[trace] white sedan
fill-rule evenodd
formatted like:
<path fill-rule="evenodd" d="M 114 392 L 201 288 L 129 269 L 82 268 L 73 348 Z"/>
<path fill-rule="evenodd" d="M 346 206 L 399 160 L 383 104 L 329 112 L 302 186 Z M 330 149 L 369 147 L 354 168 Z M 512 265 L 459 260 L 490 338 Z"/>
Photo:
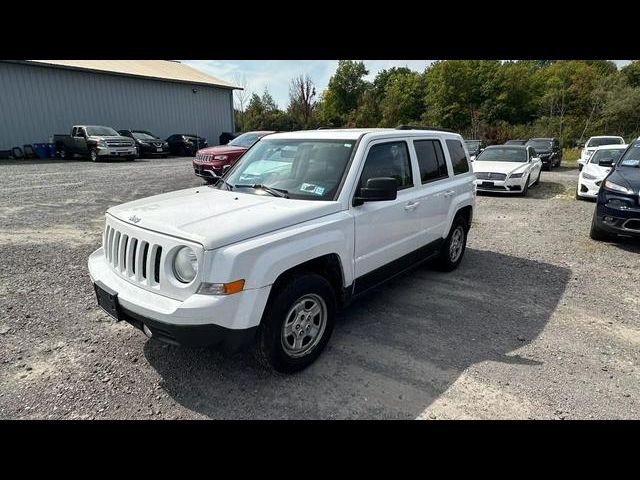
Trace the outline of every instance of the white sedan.
<path fill-rule="evenodd" d="M 614 164 L 628 146 L 624 145 L 609 145 L 597 147 L 587 160 L 579 175 L 576 193 L 576 199 L 591 198 L 596 198 L 598 194 L 601 182 L 612 169 L 608 164 L 610 160 Z M 600 166 L 600 161 L 606 164 Z"/>
<path fill-rule="evenodd" d="M 531 146 L 502 145 L 488 146 L 474 161 L 473 168 L 476 178 L 476 191 L 485 191 L 509 193 L 518 193 L 526 196 L 529 187 L 539 182 L 543 163 Z"/>

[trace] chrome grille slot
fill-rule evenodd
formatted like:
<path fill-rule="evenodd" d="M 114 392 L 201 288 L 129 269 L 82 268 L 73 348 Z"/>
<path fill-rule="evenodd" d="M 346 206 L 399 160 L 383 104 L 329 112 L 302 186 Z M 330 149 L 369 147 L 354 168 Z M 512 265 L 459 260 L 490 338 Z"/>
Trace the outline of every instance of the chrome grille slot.
<path fill-rule="evenodd" d="M 199 278 L 195 281 L 188 285 L 181 285 L 173 276 L 170 256 L 174 255 L 179 247 L 188 246 L 195 251 L 199 262 L 204 260 L 204 250 L 201 245 L 193 242 L 161 234 L 132 225 L 111 216 L 107 213 L 103 241 L 104 259 L 105 263 L 114 274 L 130 283 L 134 284 L 143 289 L 155 292 L 171 298 L 183 300 L 195 293 L 199 285 Z"/>

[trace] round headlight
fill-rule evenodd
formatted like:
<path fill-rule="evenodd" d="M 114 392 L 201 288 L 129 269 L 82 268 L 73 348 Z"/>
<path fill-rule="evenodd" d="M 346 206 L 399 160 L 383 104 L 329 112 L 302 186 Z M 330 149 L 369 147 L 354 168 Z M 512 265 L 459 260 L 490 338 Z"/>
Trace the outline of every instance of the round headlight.
<path fill-rule="evenodd" d="M 183 283 L 190 283 L 196 277 L 198 270 L 198 261 L 195 253 L 190 247 L 182 247 L 177 252 L 174 259 L 173 266 L 174 274 L 179 281 Z"/>

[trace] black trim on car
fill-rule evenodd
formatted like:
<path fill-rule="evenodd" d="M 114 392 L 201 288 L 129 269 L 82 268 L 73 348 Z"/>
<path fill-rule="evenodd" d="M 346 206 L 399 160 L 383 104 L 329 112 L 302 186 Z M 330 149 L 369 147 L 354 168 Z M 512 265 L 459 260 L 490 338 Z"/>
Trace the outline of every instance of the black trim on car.
<path fill-rule="evenodd" d="M 355 279 L 353 284 L 347 288 L 352 290 L 352 298 L 361 295 L 375 287 L 437 256 L 445 239 L 438 239 L 406 255 L 384 265 L 370 272 Z"/>

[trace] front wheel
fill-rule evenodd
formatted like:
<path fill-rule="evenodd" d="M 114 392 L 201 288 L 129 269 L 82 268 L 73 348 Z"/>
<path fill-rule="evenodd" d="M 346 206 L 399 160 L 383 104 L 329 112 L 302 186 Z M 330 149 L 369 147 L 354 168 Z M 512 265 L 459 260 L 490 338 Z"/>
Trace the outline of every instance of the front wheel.
<path fill-rule="evenodd" d="M 602 229 L 597 225 L 596 218 L 596 214 L 595 211 L 593 216 L 592 221 L 590 232 L 590 238 L 597 241 L 607 241 L 612 239 L 612 235 Z"/>
<path fill-rule="evenodd" d="M 97 162 L 99 161 L 99 157 L 97 149 L 93 148 L 91 148 L 89 153 L 90 155 L 90 160 L 93 162 Z"/>
<path fill-rule="evenodd" d="M 525 181 L 522 192 L 521 193 L 522 197 L 527 196 L 529 186 L 530 176 L 531 175 L 528 175 Z"/>
<path fill-rule="evenodd" d="M 469 226 L 463 216 L 459 215 L 454 218 L 449 234 L 441 248 L 438 258 L 435 265 L 439 270 L 447 272 L 452 271 L 458 267 L 463 257 L 466 248 L 467 234 Z"/>
<path fill-rule="evenodd" d="M 274 291 L 263 315 L 254 346 L 254 354 L 260 363 L 282 373 L 291 373 L 304 369 L 316 360 L 326 345 L 333 330 L 336 305 L 334 290 L 330 284 L 324 277 L 314 273 L 302 273 L 291 277 Z"/>
<path fill-rule="evenodd" d="M 542 169 L 540 169 L 535 182 L 534 181 L 534 185 L 538 185 L 540 181 L 541 175 L 541 173 Z"/>

